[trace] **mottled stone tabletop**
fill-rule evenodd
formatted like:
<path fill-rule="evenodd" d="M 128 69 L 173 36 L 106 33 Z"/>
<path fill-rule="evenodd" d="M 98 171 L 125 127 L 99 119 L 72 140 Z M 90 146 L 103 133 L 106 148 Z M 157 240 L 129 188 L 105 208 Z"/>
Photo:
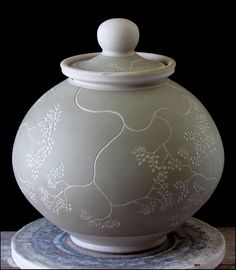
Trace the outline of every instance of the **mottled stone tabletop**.
<path fill-rule="evenodd" d="M 134 269 L 143 268 L 161 269 L 160 267 L 165 266 L 165 269 L 170 269 L 168 260 L 176 264 L 176 261 L 174 257 L 179 251 L 179 255 L 186 259 L 191 257 L 187 252 L 182 252 L 190 247 L 191 251 L 197 256 L 201 256 L 202 250 L 199 254 L 199 247 L 203 245 L 204 247 L 204 239 L 202 243 L 193 240 L 200 236 L 201 232 L 192 233 L 196 230 L 196 219 L 191 219 L 193 223 L 187 223 L 168 237 L 169 239 L 162 247 L 138 254 L 124 255 L 115 255 L 101 254 L 84 250 L 79 248 L 74 247 L 65 233 L 60 231 L 57 227 L 47 223 L 43 218 L 31 223 L 31 237 L 34 232 L 34 241 L 38 237 L 34 230 L 37 228 L 42 233 L 45 227 L 48 227 L 50 233 L 51 233 L 53 241 L 55 242 L 56 236 L 61 236 L 57 238 L 57 245 L 67 250 L 73 261 L 79 265 L 78 268 L 74 265 L 74 269 L 84 268 L 99 268 L 110 269 L 114 268 L 119 269 Z M 229 227 L 217 229 L 224 235 L 226 242 L 226 253 L 224 259 L 216 269 L 235 269 L 235 228 Z M 11 240 L 15 232 L 11 232 L 1 232 L 1 269 L 19 269 L 12 259 L 11 252 Z M 188 247 L 184 247 L 177 241 L 185 234 L 186 236 L 184 241 L 187 243 Z M 44 252 L 39 256 L 45 256 L 46 260 L 51 260 Z M 208 235 L 204 233 L 201 237 L 206 239 L 207 241 Z M 209 252 L 209 245 L 207 245 L 204 252 Z M 75 257 L 74 254 L 75 250 L 80 255 Z M 65 257 L 63 263 L 65 263 L 68 258 Z M 196 268 L 201 269 L 201 267 L 196 264 Z M 178 267 L 172 267 L 176 269 L 182 267 L 175 265 Z M 23 249 L 28 249 L 28 244 Z M 189 231 L 189 235 L 185 232 L 185 231 Z M 220 236 L 219 238 L 218 242 L 221 242 Z M 22 234 L 18 236 L 22 238 Z M 192 238 L 188 237 L 192 234 Z M 161 258 L 157 253 L 161 254 Z M 79 263 L 75 260 L 79 259 Z M 82 264 L 80 268 L 80 260 Z M 57 264 L 56 268 L 60 268 Z M 29 237 L 30 233 L 26 235 Z M 211 246 L 210 251 L 211 253 L 212 248 Z M 87 264 L 92 263 L 91 266 Z M 223 243 L 219 243 L 219 246 Z M 18 241 L 17 238 L 14 240 Z"/>

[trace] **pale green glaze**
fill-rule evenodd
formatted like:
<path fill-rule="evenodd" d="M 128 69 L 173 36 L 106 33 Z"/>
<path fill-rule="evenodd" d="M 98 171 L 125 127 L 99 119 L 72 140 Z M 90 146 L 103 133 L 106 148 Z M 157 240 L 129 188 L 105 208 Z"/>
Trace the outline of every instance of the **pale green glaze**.
<path fill-rule="evenodd" d="M 19 129 L 13 151 L 13 164 L 18 183 L 27 198 L 41 213 L 58 226 L 72 232 L 91 235 L 134 236 L 158 233 L 171 230 L 184 221 L 203 205 L 215 189 L 223 170 L 223 150 L 219 134 L 210 116 L 199 102 L 187 91 L 169 80 L 164 85 L 148 90 L 127 92 L 97 91 L 75 87 L 64 81 L 45 94 L 30 110 Z M 58 108 L 58 121 L 53 128 L 53 122 L 57 117 L 54 108 Z M 46 151 L 47 146 L 52 149 Z"/>
<path fill-rule="evenodd" d="M 150 54 L 135 54 L 133 51 L 138 39 L 137 27 L 128 20 L 117 19 L 105 22 L 98 33 L 99 42 L 104 46 L 102 54 L 76 56 L 64 60 L 61 64 L 62 72 L 70 77 L 50 90 L 36 102 L 27 114 L 18 130 L 13 151 L 13 167 L 18 184 L 29 201 L 49 220 L 72 235 L 75 242 L 85 241 L 85 247 L 111 252 L 136 251 L 159 244 L 165 240 L 165 234 L 177 227 L 196 212 L 210 197 L 219 182 L 223 170 L 224 158 L 223 148 L 220 136 L 212 119 L 206 110 L 196 98 L 182 87 L 167 78 L 174 70 L 175 63 L 171 58 Z M 128 39 L 118 43 L 104 39 L 109 33 L 118 42 L 116 34 L 124 36 Z"/>

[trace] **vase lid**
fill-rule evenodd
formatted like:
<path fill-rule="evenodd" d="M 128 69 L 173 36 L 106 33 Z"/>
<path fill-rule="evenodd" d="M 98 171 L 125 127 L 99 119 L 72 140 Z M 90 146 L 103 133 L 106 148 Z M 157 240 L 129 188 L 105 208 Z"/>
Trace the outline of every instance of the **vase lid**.
<path fill-rule="evenodd" d="M 157 84 L 161 78 L 169 77 L 174 71 L 175 65 L 175 61 L 168 57 L 155 54 L 135 52 L 135 48 L 139 39 L 139 31 L 137 25 L 128 19 L 117 18 L 104 21 L 99 27 L 97 33 L 98 42 L 102 49 L 102 53 L 94 53 L 84 54 L 67 58 L 61 62 L 62 73 L 69 77 L 71 83 L 80 86 L 100 90 L 122 90 L 131 89 L 133 90 Z"/>

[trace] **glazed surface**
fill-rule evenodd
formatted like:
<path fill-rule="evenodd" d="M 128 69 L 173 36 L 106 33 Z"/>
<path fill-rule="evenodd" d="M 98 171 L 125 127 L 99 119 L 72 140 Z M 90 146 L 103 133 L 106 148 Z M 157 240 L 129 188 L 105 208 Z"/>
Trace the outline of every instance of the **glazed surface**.
<path fill-rule="evenodd" d="M 34 104 L 24 119 L 17 133 L 13 151 L 13 167 L 18 184 L 29 201 L 48 219 L 62 229 L 75 234 L 106 236 L 135 236 L 160 233 L 160 235 L 172 230 L 196 212 L 212 194 L 220 178 L 223 169 L 224 157 L 222 143 L 216 127 L 209 114 L 196 98 L 185 89 L 170 80 L 158 87 L 144 90 L 127 92 L 89 90 L 72 85 L 65 80 L 47 92 Z"/>

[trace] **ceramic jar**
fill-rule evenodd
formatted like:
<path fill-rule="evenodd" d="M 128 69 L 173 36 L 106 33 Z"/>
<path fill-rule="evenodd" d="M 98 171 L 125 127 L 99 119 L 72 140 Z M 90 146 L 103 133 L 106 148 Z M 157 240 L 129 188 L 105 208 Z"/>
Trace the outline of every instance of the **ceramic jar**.
<path fill-rule="evenodd" d="M 25 117 L 16 135 L 13 152 L 13 168 L 19 187 L 32 205 L 51 222 L 70 234 L 72 240 L 80 246 L 98 251 L 120 253 L 134 252 L 154 247 L 164 241 L 167 234 L 195 213 L 210 197 L 217 185 L 222 174 L 224 159 L 223 147 L 219 133 L 210 115 L 201 103 L 188 91 L 168 78 L 174 71 L 175 61 L 168 57 L 147 53 L 136 53 L 134 50 L 139 38 L 139 31 L 135 24 L 125 19 L 111 19 L 101 24 L 98 30 L 98 40 L 103 52 L 75 56 L 65 59 L 61 64 L 62 71 L 68 78 L 48 91 L 34 104 Z"/>

